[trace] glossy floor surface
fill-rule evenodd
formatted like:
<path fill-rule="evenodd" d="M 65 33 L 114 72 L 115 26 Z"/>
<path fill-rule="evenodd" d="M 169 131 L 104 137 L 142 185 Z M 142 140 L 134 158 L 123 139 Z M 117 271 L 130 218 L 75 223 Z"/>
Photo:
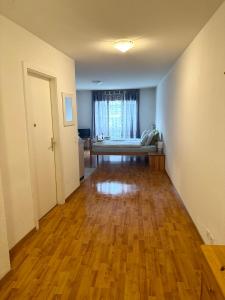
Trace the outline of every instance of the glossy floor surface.
<path fill-rule="evenodd" d="M 0 299 L 135 299 L 168 300 L 179 299 L 192 300 L 199 299 L 201 277 L 200 272 L 200 262 L 201 258 L 200 247 L 201 241 L 190 219 L 177 196 L 166 174 L 151 173 L 147 164 L 144 160 L 132 159 L 127 158 L 122 161 L 120 157 L 111 157 L 100 163 L 95 172 L 86 180 L 65 205 L 54 208 L 40 223 L 40 230 L 36 232 L 17 249 L 12 258 L 13 273 L 0 285 Z"/>

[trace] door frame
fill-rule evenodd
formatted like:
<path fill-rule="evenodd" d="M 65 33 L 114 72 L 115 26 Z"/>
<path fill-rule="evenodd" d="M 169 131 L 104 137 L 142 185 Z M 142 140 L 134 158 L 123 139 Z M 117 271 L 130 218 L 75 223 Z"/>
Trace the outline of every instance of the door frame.
<path fill-rule="evenodd" d="M 57 78 L 55 73 L 33 64 L 28 63 L 23 61 L 22 64 L 23 73 L 24 93 L 25 110 L 26 118 L 26 122 L 28 141 L 29 163 L 30 174 L 33 205 L 34 218 L 34 222 L 36 229 L 39 229 L 38 199 L 37 194 L 37 179 L 35 169 L 35 161 L 33 141 L 33 130 L 32 109 L 29 92 L 29 86 L 28 75 L 37 75 L 44 79 L 48 79 L 50 84 L 51 105 L 52 119 L 53 136 L 56 143 L 54 155 L 55 155 L 55 170 L 56 192 L 56 204 L 65 204 L 64 193 L 62 159 L 62 152 L 60 138 L 60 122 L 59 113 L 58 102 Z"/>

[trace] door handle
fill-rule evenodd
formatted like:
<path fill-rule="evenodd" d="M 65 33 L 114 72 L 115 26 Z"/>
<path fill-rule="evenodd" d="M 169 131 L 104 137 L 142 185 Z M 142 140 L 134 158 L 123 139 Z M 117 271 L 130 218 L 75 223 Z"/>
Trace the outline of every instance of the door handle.
<path fill-rule="evenodd" d="M 56 143 L 53 137 L 51 137 L 51 144 L 49 148 L 47 149 L 51 149 L 52 152 L 54 152 L 55 145 Z"/>

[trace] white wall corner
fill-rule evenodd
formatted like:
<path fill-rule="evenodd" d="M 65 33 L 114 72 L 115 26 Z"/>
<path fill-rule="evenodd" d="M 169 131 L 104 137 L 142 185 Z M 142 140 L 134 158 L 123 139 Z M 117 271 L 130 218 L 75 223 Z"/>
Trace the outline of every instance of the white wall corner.
<path fill-rule="evenodd" d="M 5 214 L 5 210 L 3 198 L 2 184 L 1 181 L 1 173 L 0 175 L 0 279 L 7 274 L 10 270 L 9 248 L 8 243 L 7 234 L 6 223 Z"/>

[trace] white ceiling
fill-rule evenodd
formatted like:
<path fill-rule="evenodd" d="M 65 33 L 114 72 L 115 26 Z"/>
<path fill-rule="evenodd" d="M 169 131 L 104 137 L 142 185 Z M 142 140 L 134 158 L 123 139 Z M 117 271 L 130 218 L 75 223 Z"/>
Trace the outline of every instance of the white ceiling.
<path fill-rule="evenodd" d="M 103 89 L 126 88 L 135 88 L 155 86 L 166 73 L 174 62 L 205 24 L 223 0 L 91 0 L 0 0 L 0 12 L 76 60 L 77 89 Z M 135 40 L 135 47 L 125 54 L 117 51 L 112 45 L 114 41 L 125 38 Z M 95 80 L 100 80 L 104 83 L 100 86 L 91 82 Z"/>

